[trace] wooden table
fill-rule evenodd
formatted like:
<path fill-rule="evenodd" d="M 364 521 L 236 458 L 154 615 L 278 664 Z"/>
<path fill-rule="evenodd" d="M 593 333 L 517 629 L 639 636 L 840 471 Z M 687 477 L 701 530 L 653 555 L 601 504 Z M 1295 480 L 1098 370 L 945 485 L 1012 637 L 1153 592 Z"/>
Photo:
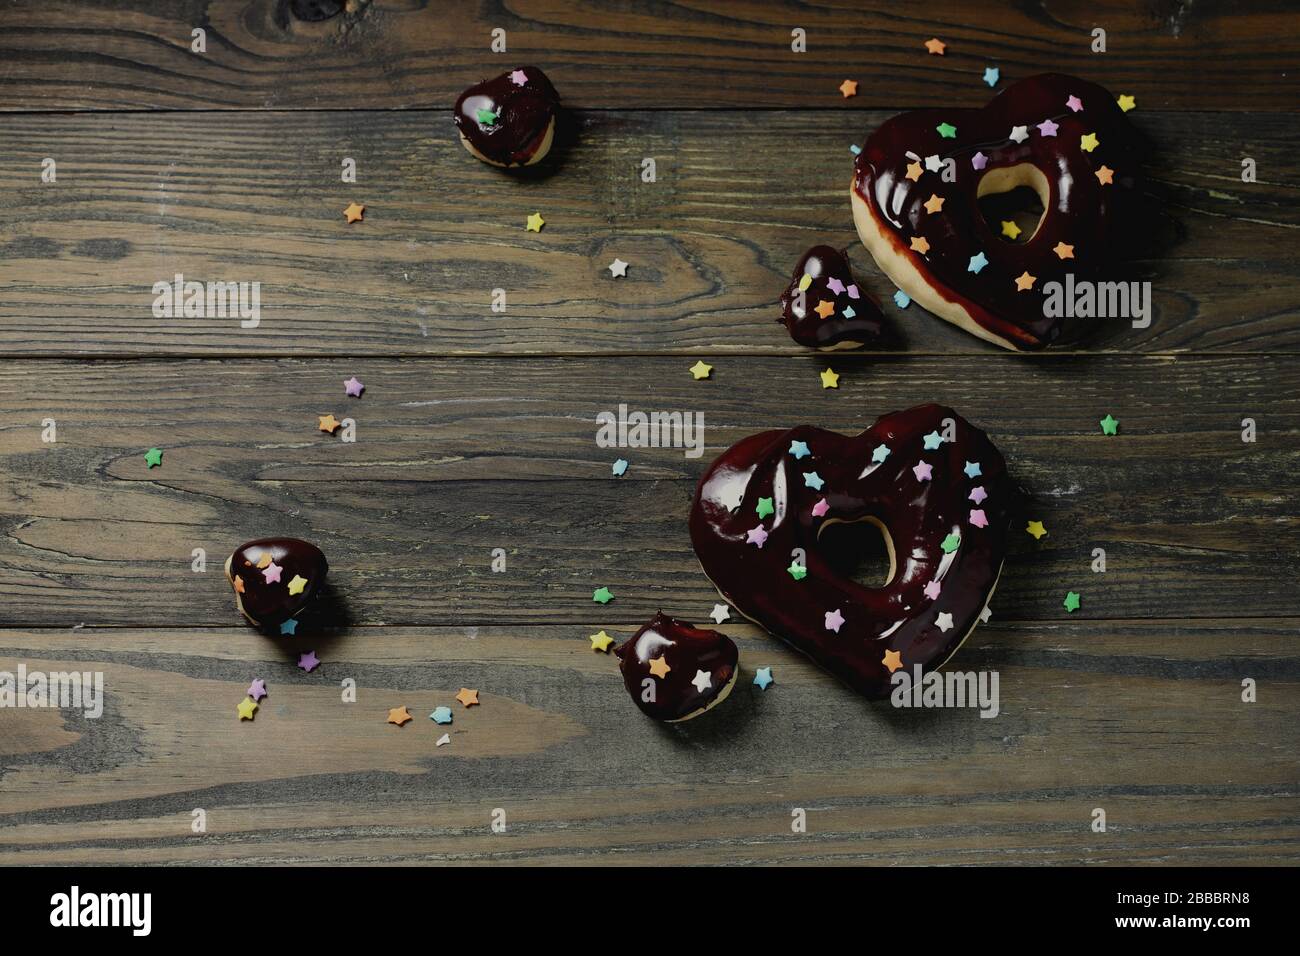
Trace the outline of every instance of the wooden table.
<path fill-rule="evenodd" d="M 1239 13 L 1181 3 L 1049 2 L 992 9 L 951 2 L 657 4 L 360 2 L 316 23 L 271 0 L 104 3 L 8 3 L 0 11 L 0 184 L 0 669 L 103 671 L 107 702 L 99 720 L 72 709 L 0 709 L 0 862 L 9 863 L 1295 863 L 1300 854 L 1297 493 L 1300 489 L 1300 261 L 1296 119 L 1300 18 L 1278 3 Z M 653 725 L 626 698 L 613 657 L 591 651 L 591 632 L 624 638 L 658 609 L 704 624 L 717 597 L 696 563 L 684 525 L 696 478 L 718 452 L 754 430 L 806 422 L 852 432 L 894 408 L 948 402 L 993 435 L 1049 532 L 1040 542 L 1018 531 L 992 610 L 954 664 L 1000 672 L 1001 714 L 906 712 L 864 702 L 757 627 L 725 625 L 741 646 L 742 684 L 716 713 L 681 726 Z M 1156 291 L 1150 328 L 1110 322 L 1075 347 L 1007 355 L 914 308 L 902 312 L 851 228 L 848 145 L 899 109 L 986 102 L 981 72 L 993 64 L 1007 82 L 1054 68 L 1138 97 L 1132 120 L 1156 145 L 1142 188 L 1152 203 L 1149 250 L 1133 267 Z M 448 107 L 467 84 L 528 61 L 548 71 L 571 111 L 564 140 L 544 172 L 507 177 L 471 159 L 454 138 Z M 238 619 L 219 564 L 242 541 L 269 533 L 308 537 L 328 553 L 337 627 L 280 641 L 259 637 Z M 825 358 L 791 343 L 774 304 L 800 252 L 819 241 L 842 245 L 901 333 L 901 348 Z M 597 448 L 595 416 L 618 407 L 703 412 L 707 450 Z M 179 273 L 196 280 L 261 281 L 261 321 L 153 316 L 151 286 Z M 466 686 L 483 702 L 441 729 L 426 716 Z M 254 676 L 271 689 L 252 723 L 235 712 Z M 356 419 L 354 444 L 315 429 L 324 413 Z M 404 704 L 417 719 L 399 730 L 384 717 Z M 761 665 L 776 676 L 766 693 L 748 683 Z M 837 392 L 819 387 L 827 363 L 843 375 Z M 308 648 L 324 662 L 309 674 L 294 665 Z M 686 371 L 700 358 L 716 366 L 707 382 Z M 364 222 L 345 224 L 342 208 L 364 202 Z M 367 384 L 362 400 L 343 396 L 350 375 Z M 493 29 L 505 29 L 508 54 L 490 52 Z M 1091 53 L 1094 27 L 1107 30 L 1107 52 Z M 1061 607 L 1068 589 L 1084 595 L 1077 614 Z"/>

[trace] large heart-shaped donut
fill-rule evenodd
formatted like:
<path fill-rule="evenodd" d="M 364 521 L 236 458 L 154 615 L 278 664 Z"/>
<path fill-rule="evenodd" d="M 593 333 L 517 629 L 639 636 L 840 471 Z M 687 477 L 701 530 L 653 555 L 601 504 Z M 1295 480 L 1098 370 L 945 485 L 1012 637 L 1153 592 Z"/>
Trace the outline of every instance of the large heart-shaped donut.
<path fill-rule="evenodd" d="M 1043 74 L 1010 85 L 982 109 L 926 109 L 894 116 L 868 137 L 857 158 L 850 192 L 855 221 L 861 239 L 887 277 L 924 308 L 980 337 L 1012 350 L 1039 349 L 1059 337 L 1064 318 L 1045 315 L 1043 286 L 1073 273 L 1076 279 L 1095 279 L 1125 226 L 1122 215 L 1139 160 L 1139 139 L 1113 96 L 1100 86 L 1062 74 Z M 1021 185 L 1037 191 L 1045 212 L 1029 241 L 1016 243 L 989 227 L 976 202 L 982 196 L 1010 191 Z"/>
<path fill-rule="evenodd" d="M 891 673 L 901 667 L 939 668 L 975 627 L 997 583 L 1005 554 L 1007 529 L 1018 495 L 1002 457 L 986 435 L 948 408 L 931 404 L 887 415 L 855 438 L 809 426 L 760 433 L 738 442 L 720 456 L 699 481 L 690 516 L 691 539 L 704 570 L 726 600 L 746 616 L 788 642 L 867 697 L 888 696 Z M 878 589 L 861 586 L 823 550 L 823 531 L 837 523 L 866 521 L 883 529 L 892 565 L 888 583 Z"/>

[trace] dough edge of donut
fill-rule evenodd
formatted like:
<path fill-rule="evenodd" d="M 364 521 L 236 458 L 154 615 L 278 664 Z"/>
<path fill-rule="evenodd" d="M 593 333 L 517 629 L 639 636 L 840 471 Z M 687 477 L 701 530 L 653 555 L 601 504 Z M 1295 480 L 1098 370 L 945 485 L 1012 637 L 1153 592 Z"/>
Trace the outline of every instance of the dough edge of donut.
<path fill-rule="evenodd" d="M 464 133 L 458 132 L 461 142 L 465 149 L 476 158 L 485 163 L 498 168 L 507 169 L 525 168 L 542 161 L 550 151 L 553 142 L 556 125 L 556 117 L 552 116 L 549 121 L 546 132 L 538 148 L 532 157 L 527 162 L 511 164 L 498 162 L 489 158 L 472 145 Z"/>

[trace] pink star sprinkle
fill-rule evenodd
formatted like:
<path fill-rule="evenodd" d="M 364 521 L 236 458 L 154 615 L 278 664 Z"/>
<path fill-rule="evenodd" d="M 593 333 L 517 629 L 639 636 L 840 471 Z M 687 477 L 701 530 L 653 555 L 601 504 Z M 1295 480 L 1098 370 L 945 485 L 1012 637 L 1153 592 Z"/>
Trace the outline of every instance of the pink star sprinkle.
<path fill-rule="evenodd" d="M 1037 125 L 1041 135 L 1053 137 L 1057 135 L 1058 124 L 1049 119 Z"/>
<path fill-rule="evenodd" d="M 761 525 L 747 531 L 747 542 L 755 545 L 761 549 L 767 539 L 768 533 Z"/>
<path fill-rule="evenodd" d="M 825 628 L 838 633 L 845 620 L 839 609 L 829 612 L 825 612 Z"/>
<path fill-rule="evenodd" d="M 524 86 L 527 82 L 527 77 L 525 73 L 522 69 L 517 69 L 510 74 L 511 81 L 517 86 Z"/>
<path fill-rule="evenodd" d="M 939 581 L 932 580 L 924 586 L 924 593 L 927 598 L 934 600 L 939 597 L 941 586 Z"/>
<path fill-rule="evenodd" d="M 981 152 L 977 152 L 972 158 L 972 167 L 976 170 L 982 170 L 986 168 L 988 157 Z"/>
<path fill-rule="evenodd" d="M 812 515 L 815 517 L 822 517 L 828 512 L 829 508 L 827 500 L 823 497 L 812 507 Z"/>
<path fill-rule="evenodd" d="M 262 571 L 266 583 L 281 583 L 281 577 L 282 567 L 277 565 L 273 561 Z"/>
<path fill-rule="evenodd" d="M 309 672 L 313 670 L 318 666 L 320 662 L 313 651 L 309 651 L 300 655 L 297 666 L 305 671 Z"/>
<path fill-rule="evenodd" d="M 913 469 L 912 469 L 918 481 L 928 480 L 932 480 L 932 465 L 928 462 L 919 462 Z"/>
<path fill-rule="evenodd" d="M 987 527 L 988 522 L 983 509 L 972 509 L 969 516 L 969 520 L 972 525 L 979 528 Z"/>
<path fill-rule="evenodd" d="M 252 681 L 247 691 L 247 695 L 255 701 L 259 701 L 267 696 L 264 680 L 259 678 Z"/>
<path fill-rule="evenodd" d="M 354 376 L 344 381 L 347 396 L 360 397 L 365 387 L 363 383 Z"/>
<path fill-rule="evenodd" d="M 987 494 L 982 486 L 976 486 L 971 492 L 968 499 L 978 505 L 982 503 L 987 498 Z"/>
<path fill-rule="evenodd" d="M 1080 99 L 1074 95 L 1070 95 L 1067 100 L 1066 104 L 1069 109 L 1074 112 L 1080 112 L 1083 108 Z"/>
<path fill-rule="evenodd" d="M 827 281 L 827 288 L 832 292 L 837 295 L 841 294 L 845 291 L 845 287 L 841 280 L 837 277 L 833 277 Z"/>

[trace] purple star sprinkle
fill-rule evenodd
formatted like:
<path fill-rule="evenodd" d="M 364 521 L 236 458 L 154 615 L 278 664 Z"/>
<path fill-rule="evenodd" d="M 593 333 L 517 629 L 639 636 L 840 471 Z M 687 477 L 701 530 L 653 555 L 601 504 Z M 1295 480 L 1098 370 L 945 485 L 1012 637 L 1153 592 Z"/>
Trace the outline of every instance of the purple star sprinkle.
<path fill-rule="evenodd" d="M 768 536 L 768 532 L 761 525 L 747 531 L 747 542 L 755 545 L 761 549 Z"/>
<path fill-rule="evenodd" d="M 527 82 L 527 77 L 525 73 L 522 69 L 515 69 L 510 75 L 511 81 L 518 86 L 524 86 Z"/>
<path fill-rule="evenodd" d="M 1041 135 L 1053 137 L 1057 135 L 1058 124 L 1048 119 L 1037 125 Z"/>
<path fill-rule="evenodd" d="M 976 486 L 971 492 L 968 499 L 978 505 L 986 499 L 987 495 L 983 486 Z"/>
<path fill-rule="evenodd" d="M 982 170 L 986 168 L 988 157 L 981 152 L 977 152 L 971 159 L 972 167 L 976 170 Z"/>
<path fill-rule="evenodd" d="M 912 469 L 918 481 L 928 480 L 932 480 L 932 465 L 928 462 L 920 462 Z"/>
<path fill-rule="evenodd" d="M 924 586 L 924 594 L 929 599 L 934 600 L 939 598 L 941 586 L 939 581 L 932 580 Z"/>
<path fill-rule="evenodd" d="M 344 381 L 347 396 L 360 397 L 366 386 L 354 376 Z"/>
<path fill-rule="evenodd" d="M 316 656 L 314 651 L 309 651 L 300 655 L 297 666 L 307 672 L 314 670 L 319 665 L 320 661 Z"/>
<path fill-rule="evenodd" d="M 253 680 L 248 689 L 247 693 L 254 701 L 258 701 L 267 696 L 264 680 L 259 678 Z"/>
<path fill-rule="evenodd" d="M 829 612 L 825 612 L 825 628 L 838 633 L 845 620 L 839 609 Z"/>
<path fill-rule="evenodd" d="M 837 277 L 832 277 L 827 282 L 827 288 L 837 296 L 845 291 L 845 287 L 841 280 Z"/>

